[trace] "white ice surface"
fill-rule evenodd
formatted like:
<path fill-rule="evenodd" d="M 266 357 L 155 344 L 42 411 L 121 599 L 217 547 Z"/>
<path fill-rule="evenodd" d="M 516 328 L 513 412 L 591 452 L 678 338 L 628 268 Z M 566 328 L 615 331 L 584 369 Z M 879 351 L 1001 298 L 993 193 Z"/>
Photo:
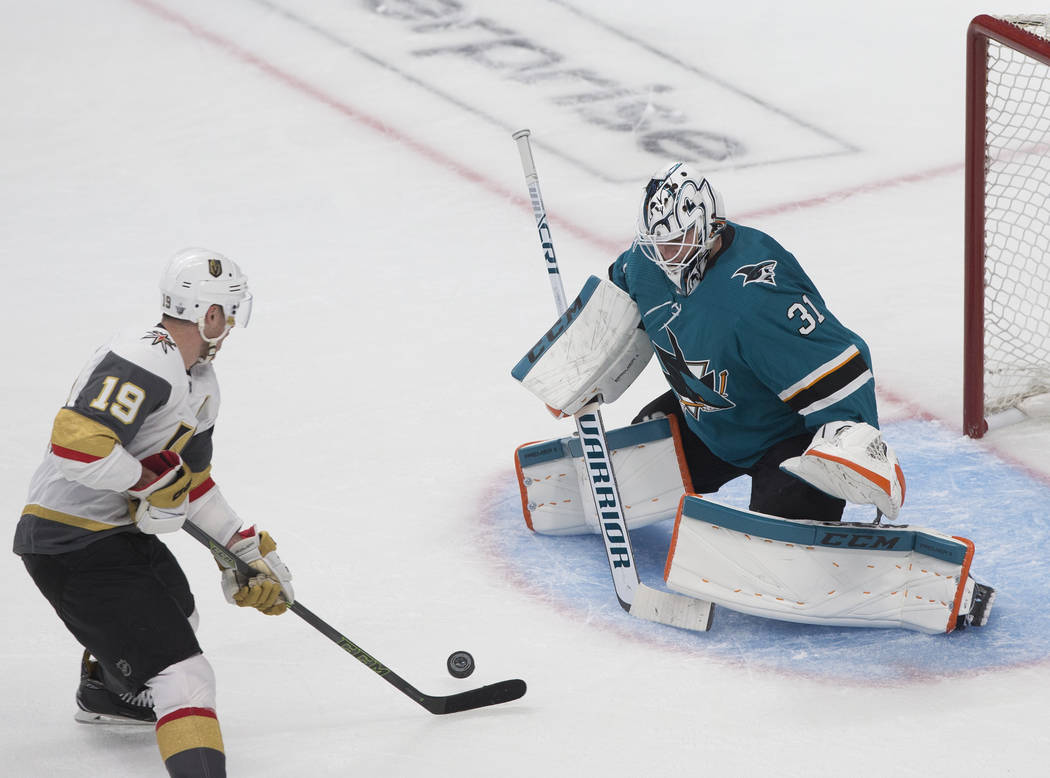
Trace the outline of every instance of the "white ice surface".
<path fill-rule="evenodd" d="M 510 455 L 521 442 L 569 434 L 509 378 L 509 369 L 554 317 L 511 131 L 529 126 L 567 290 L 603 269 L 631 236 L 639 181 L 665 160 L 632 142 L 654 125 L 697 127 L 740 139 L 739 157 L 712 165 L 732 216 L 768 231 L 799 256 L 838 315 L 870 342 L 887 418 L 931 418 L 961 428 L 963 62 L 965 26 L 976 13 L 1026 11 L 1003 3 L 675 2 L 379 0 L 101 0 L 91 3 L 6 1 L 0 5 L 0 252 L 3 276 L 1 396 L 7 415 L 0 457 L 1 509 L 12 529 L 56 410 L 81 363 L 111 331 L 132 321 L 155 322 L 155 284 L 162 259 L 182 245 L 210 245 L 244 264 L 256 294 L 255 318 L 220 354 L 224 406 L 216 434 L 215 476 L 240 514 L 274 533 L 304 603 L 426 692 L 445 694 L 515 676 L 528 680 L 526 698 L 502 707 L 440 718 L 427 714 L 291 615 L 271 620 L 225 605 L 212 560 L 184 534 L 170 539 L 198 594 L 202 643 L 218 674 L 220 713 L 231 775 L 488 776 L 697 775 L 714 776 L 1043 776 L 1050 754 L 1045 715 L 1050 666 L 1046 661 L 944 680 L 869 685 L 791 676 L 636 639 L 513 584 L 506 559 L 492 560 L 486 495 L 513 487 Z M 79 651 L 12 555 L 0 556 L 3 719 L 0 774 L 13 776 L 162 775 L 153 735 L 79 726 L 71 718 Z M 1024 465 L 1035 483 L 1048 479 L 1046 424 L 1032 422 L 991 434 L 981 446 Z M 608 424 L 624 423 L 662 384 L 653 367 L 607 414 Z M 444 656 L 465 647 L 479 666 L 467 682 L 446 675 Z"/>

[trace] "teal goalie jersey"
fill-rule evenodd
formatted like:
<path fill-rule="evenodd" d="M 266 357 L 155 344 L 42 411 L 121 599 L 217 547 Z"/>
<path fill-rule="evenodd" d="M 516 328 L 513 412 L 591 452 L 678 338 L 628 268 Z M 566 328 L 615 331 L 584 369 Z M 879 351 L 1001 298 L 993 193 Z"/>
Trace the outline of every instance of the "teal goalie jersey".
<path fill-rule="evenodd" d="M 736 466 L 749 467 L 776 441 L 814 431 L 829 420 L 853 420 L 879 426 L 869 350 L 863 340 L 837 320 L 795 258 L 769 236 L 757 230 L 730 223 L 723 235 L 723 247 L 690 296 L 681 295 L 664 273 L 634 246 L 619 256 L 610 268 L 610 280 L 629 293 L 639 307 L 644 327 L 667 380 L 682 406 L 688 426 L 716 456 Z"/>

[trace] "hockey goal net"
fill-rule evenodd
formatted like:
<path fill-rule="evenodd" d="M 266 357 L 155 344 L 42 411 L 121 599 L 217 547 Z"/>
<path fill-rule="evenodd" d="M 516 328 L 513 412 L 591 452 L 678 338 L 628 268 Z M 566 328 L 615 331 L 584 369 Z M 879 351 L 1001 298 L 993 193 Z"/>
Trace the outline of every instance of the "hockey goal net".
<path fill-rule="evenodd" d="M 967 84 L 964 381 L 964 425 L 966 434 L 978 438 L 999 420 L 1020 419 L 1030 399 L 1050 392 L 1050 25 L 1049 16 L 995 17 L 980 15 L 969 24 L 967 46 Z"/>

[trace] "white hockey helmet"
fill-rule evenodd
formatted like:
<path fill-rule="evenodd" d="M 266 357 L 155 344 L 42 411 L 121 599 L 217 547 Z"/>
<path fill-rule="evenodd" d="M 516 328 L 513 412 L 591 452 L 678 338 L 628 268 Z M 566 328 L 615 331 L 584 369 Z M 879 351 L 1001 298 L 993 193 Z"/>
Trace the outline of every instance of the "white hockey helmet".
<path fill-rule="evenodd" d="M 704 176 L 696 174 L 685 162 L 677 162 L 653 174 L 644 189 L 635 241 L 645 256 L 660 267 L 681 292 L 689 294 L 701 278 L 715 240 L 726 226 L 722 197 Z"/>
<path fill-rule="evenodd" d="M 209 344 L 209 351 L 199 361 L 205 364 L 213 359 L 220 343 L 234 326 L 247 327 L 251 317 L 252 295 L 248 288 L 247 279 L 237 264 L 218 252 L 198 247 L 190 247 L 179 251 L 169 259 L 160 282 L 162 314 L 196 323 L 202 339 Z M 205 316 L 212 304 L 221 306 L 225 315 L 225 324 L 222 334 L 210 339 L 205 333 Z"/>
<path fill-rule="evenodd" d="M 163 314 L 200 324 L 210 306 L 214 304 L 222 307 L 227 319 L 227 326 L 247 327 L 250 319 L 252 303 L 252 296 L 248 289 L 247 279 L 237 264 L 219 253 L 205 248 L 191 247 L 179 251 L 170 258 L 165 268 L 160 284 L 162 295 L 161 306 Z"/>

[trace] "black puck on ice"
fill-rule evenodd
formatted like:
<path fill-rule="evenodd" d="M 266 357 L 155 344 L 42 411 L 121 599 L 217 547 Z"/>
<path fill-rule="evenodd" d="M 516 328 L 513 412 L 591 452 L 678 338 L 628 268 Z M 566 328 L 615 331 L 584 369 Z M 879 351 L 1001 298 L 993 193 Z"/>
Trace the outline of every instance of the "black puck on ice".
<path fill-rule="evenodd" d="M 456 651 L 449 656 L 446 663 L 448 671 L 454 678 L 465 678 L 471 675 L 475 668 L 475 664 L 474 659 L 471 654 L 465 651 Z"/>

